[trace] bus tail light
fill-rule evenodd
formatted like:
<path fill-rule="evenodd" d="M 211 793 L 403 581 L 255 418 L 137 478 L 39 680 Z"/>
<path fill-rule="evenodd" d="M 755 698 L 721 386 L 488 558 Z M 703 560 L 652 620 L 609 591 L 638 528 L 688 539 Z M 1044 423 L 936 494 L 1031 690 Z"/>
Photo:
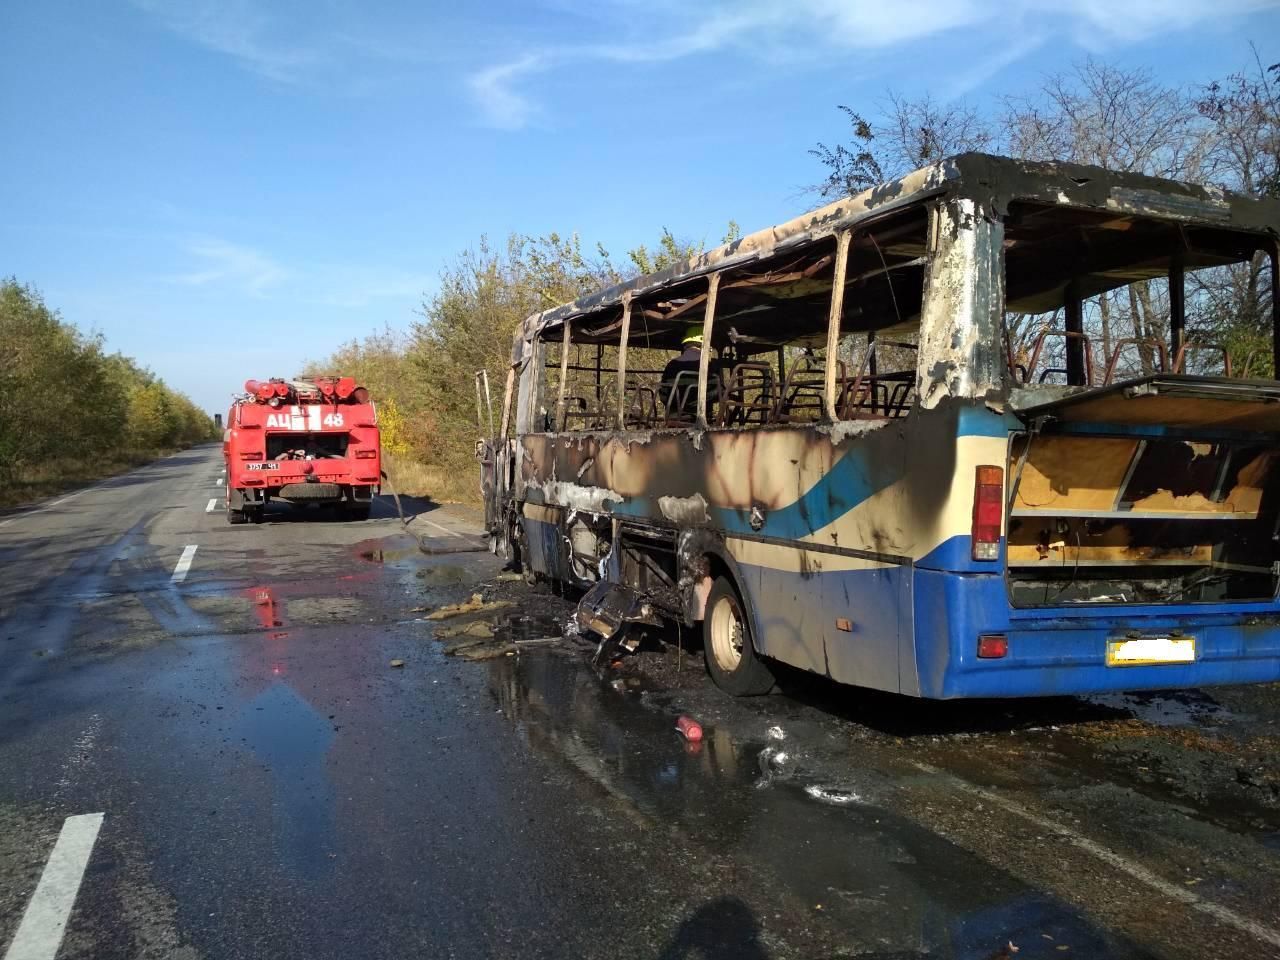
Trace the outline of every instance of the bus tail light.
<path fill-rule="evenodd" d="M 978 636 L 977 657 L 985 659 L 993 659 L 1004 658 L 1008 652 L 1008 643 L 1007 636 L 1002 634 L 987 634 Z"/>
<path fill-rule="evenodd" d="M 991 465 L 981 465 L 976 467 L 976 479 L 973 506 L 971 537 L 973 560 L 993 561 L 999 558 L 999 545 L 1004 505 L 1003 468 Z"/>

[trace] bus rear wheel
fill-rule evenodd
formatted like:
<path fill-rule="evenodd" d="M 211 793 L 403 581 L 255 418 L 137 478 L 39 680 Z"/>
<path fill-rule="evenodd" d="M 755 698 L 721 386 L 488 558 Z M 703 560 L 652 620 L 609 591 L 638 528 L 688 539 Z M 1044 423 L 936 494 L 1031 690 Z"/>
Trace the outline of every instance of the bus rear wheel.
<path fill-rule="evenodd" d="M 766 694 L 773 688 L 775 682 L 771 671 L 755 652 L 750 623 L 744 612 L 744 606 L 732 582 L 723 575 L 714 580 L 707 602 L 703 623 L 704 655 L 708 670 L 717 686 L 733 696 L 750 696 Z"/>

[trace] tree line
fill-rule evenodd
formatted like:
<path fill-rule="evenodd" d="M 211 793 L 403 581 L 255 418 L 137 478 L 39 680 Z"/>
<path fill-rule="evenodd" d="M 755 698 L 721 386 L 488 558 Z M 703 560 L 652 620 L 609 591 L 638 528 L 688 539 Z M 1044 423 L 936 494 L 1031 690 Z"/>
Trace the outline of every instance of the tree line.
<path fill-rule="evenodd" d="M 1267 65 L 1254 48 L 1251 64 L 1228 75 L 1188 87 L 1162 84 L 1147 70 L 1128 70 L 1091 58 L 1069 71 L 1045 76 L 1035 88 L 980 104 L 938 101 L 928 95 L 912 98 L 891 92 L 869 109 L 839 105 L 850 125 L 846 143 L 817 143 L 810 151 L 826 173 L 815 189 L 827 199 L 854 193 L 956 154 L 975 150 L 1035 161 L 1065 161 L 1222 188 L 1250 197 L 1280 199 L 1280 64 Z M 1188 339 L 1224 347 L 1251 376 L 1272 376 L 1271 327 L 1272 280 L 1267 255 L 1259 250 L 1249 262 L 1187 273 L 1185 285 Z M 1144 280 L 1088 299 L 1084 305 L 1084 331 L 1095 344 L 1094 363 L 1103 366 L 1115 343 L 1126 338 L 1168 343 L 1170 307 L 1167 280 Z M 1012 356 L 1023 357 L 1039 331 L 1063 326 L 1059 315 L 1009 315 L 1005 318 Z M 1154 373 L 1155 355 L 1142 349 L 1129 373 Z"/>
<path fill-rule="evenodd" d="M 400 490 L 448 499 L 476 499 L 478 486 L 473 454 L 478 412 L 487 429 L 487 409 L 477 410 L 475 372 L 486 370 L 496 419 L 511 355 L 513 333 L 520 322 L 535 312 L 567 302 L 633 275 L 660 270 L 703 249 L 701 243 L 682 242 L 665 230 L 654 245 L 633 247 L 620 262 L 601 246 L 586 250 L 578 235 L 533 237 L 512 234 L 499 246 L 485 238 L 461 253 L 443 270 L 438 291 L 422 304 L 420 318 L 405 333 L 387 329 L 346 344 L 330 356 L 309 366 L 307 373 L 339 372 L 354 376 L 369 388 L 378 406 L 384 450 L 389 453 L 390 479 Z M 737 238 L 737 225 L 730 223 L 725 239 Z"/>
<path fill-rule="evenodd" d="M 850 124 L 847 141 L 810 149 L 824 177 L 811 191 L 826 199 L 854 193 L 956 153 L 977 150 L 1036 160 L 1062 160 L 1219 186 L 1257 197 L 1280 197 L 1280 65 L 1265 67 L 1256 54 L 1250 67 L 1188 89 L 1162 83 L 1148 73 L 1089 59 L 1066 73 L 1046 76 L 1036 87 L 979 105 L 889 94 L 871 110 L 840 106 Z M 380 402 L 381 421 L 393 468 L 407 478 L 416 463 L 418 476 L 404 485 L 441 498 L 474 499 L 477 487 L 472 450 L 478 431 L 474 374 L 486 370 L 498 406 L 516 327 L 526 316 L 634 275 L 658 270 L 702 248 L 665 232 L 653 248 L 636 247 L 619 263 L 600 247 L 586 250 L 578 235 L 512 236 L 496 246 L 483 237 L 444 269 L 438 291 L 423 302 L 419 320 L 403 333 L 388 329 L 351 342 L 312 367 L 311 372 L 339 371 L 360 378 Z M 1188 274 L 1188 333 L 1229 343 L 1239 356 L 1252 351 L 1263 357 L 1254 375 L 1271 375 L 1269 343 L 1270 277 L 1263 257 L 1251 263 Z M 1168 338 L 1168 296 L 1156 280 L 1091 299 L 1086 309 L 1086 330 L 1104 341 L 1099 356 L 1106 357 L 1112 340 L 1131 336 Z M 1016 354 L 1040 328 L 1062 324 L 1055 317 L 1010 317 L 1010 334 Z"/>
<path fill-rule="evenodd" d="M 184 395 L 176 391 L 131 358 L 107 351 L 101 335 L 86 335 L 48 306 L 38 292 L 11 278 L 0 283 L 0 502 L 15 502 L 53 490 L 66 483 L 93 478 L 171 450 L 218 437 L 213 420 Z"/>

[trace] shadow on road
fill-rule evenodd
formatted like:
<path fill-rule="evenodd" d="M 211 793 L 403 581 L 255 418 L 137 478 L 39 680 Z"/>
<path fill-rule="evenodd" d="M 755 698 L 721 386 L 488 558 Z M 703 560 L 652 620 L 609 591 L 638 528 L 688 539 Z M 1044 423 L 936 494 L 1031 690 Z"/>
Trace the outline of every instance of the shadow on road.
<path fill-rule="evenodd" d="M 1132 712 L 1119 707 L 1070 696 L 1011 699 L 924 700 L 902 695 L 842 685 L 823 677 L 775 664 L 779 690 L 793 700 L 891 736 L 943 735 L 959 733 L 991 733 L 1049 726 L 1066 726 L 1129 718 Z"/>
<path fill-rule="evenodd" d="M 714 960 L 768 960 L 769 954 L 760 938 L 761 928 L 758 920 L 750 908 L 737 897 L 725 896 L 708 901 L 681 923 L 675 934 L 659 954 L 659 960 L 681 960 L 692 957 Z"/>

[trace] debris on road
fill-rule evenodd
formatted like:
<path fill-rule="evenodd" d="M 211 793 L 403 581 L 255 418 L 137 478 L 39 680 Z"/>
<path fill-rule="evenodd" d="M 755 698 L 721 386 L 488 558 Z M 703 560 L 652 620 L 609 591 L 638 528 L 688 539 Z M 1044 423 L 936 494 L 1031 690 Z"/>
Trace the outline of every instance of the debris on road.
<path fill-rule="evenodd" d="M 405 665 L 405 661 L 401 659 L 392 659 L 389 664 L 391 668 L 403 668 Z"/>
<path fill-rule="evenodd" d="M 459 650 L 455 655 L 471 661 L 484 661 L 514 655 L 517 651 L 516 645 L 508 642 L 493 644 L 482 644 Z"/>
<path fill-rule="evenodd" d="M 503 583 L 508 582 L 522 582 L 524 578 L 523 574 L 512 572 L 504 572 L 499 574 L 494 578 L 495 582 Z"/>
<path fill-rule="evenodd" d="M 426 616 L 426 620 L 442 620 L 465 614 L 480 612 L 488 612 L 510 608 L 516 606 L 513 602 L 504 600 L 485 602 L 481 594 L 475 592 L 469 600 L 456 604 L 443 606 Z"/>
<path fill-rule="evenodd" d="M 543 645 L 557 643 L 565 638 L 558 636 L 549 636 L 548 637 L 521 639 L 517 639 L 513 642 L 519 647 Z"/>
<path fill-rule="evenodd" d="M 700 741 L 703 736 L 703 729 L 700 723 L 696 720 L 686 715 L 681 715 L 676 722 L 676 728 L 684 738 L 690 741 Z"/>
<path fill-rule="evenodd" d="M 438 639 L 445 639 L 463 636 L 468 637 L 491 638 L 494 634 L 494 628 L 492 623 L 482 620 L 478 620 L 461 625 L 436 630 L 433 635 Z"/>
<path fill-rule="evenodd" d="M 489 548 L 487 542 L 459 534 L 444 537 L 418 536 L 418 543 L 420 551 L 428 555 L 434 555 L 487 552 Z"/>
<path fill-rule="evenodd" d="M 810 797 L 820 801 L 837 805 L 844 805 L 860 801 L 861 797 L 853 791 L 845 789 L 825 787 L 814 784 L 805 787 L 804 792 Z"/>

